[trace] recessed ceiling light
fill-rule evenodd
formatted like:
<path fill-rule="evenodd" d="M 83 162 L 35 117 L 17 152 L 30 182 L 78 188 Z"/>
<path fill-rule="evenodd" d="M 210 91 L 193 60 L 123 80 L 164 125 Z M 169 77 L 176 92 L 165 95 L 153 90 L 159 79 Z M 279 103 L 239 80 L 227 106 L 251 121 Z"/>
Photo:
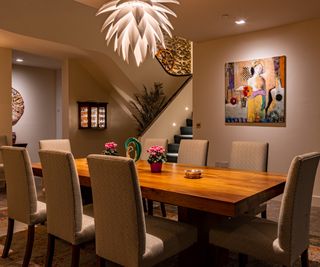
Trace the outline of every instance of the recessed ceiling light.
<path fill-rule="evenodd" d="M 246 20 L 242 19 L 238 20 L 237 20 L 234 22 L 238 25 L 241 25 L 246 23 Z"/>
<path fill-rule="evenodd" d="M 18 58 L 17 57 L 16 62 L 22 62 L 25 61 L 21 58 Z"/>

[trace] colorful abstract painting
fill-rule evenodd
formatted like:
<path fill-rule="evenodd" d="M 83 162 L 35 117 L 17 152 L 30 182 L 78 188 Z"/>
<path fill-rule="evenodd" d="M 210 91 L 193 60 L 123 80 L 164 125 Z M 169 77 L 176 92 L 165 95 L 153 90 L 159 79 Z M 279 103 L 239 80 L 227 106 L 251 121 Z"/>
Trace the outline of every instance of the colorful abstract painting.
<path fill-rule="evenodd" d="M 286 56 L 279 56 L 275 57 L 245 61 L 226 63 L 225 68 L 225 124 L 250 125 L 258 125 L 269 126 L 267 125 L 285 126 L 285 113 L 286 77 Z"/>

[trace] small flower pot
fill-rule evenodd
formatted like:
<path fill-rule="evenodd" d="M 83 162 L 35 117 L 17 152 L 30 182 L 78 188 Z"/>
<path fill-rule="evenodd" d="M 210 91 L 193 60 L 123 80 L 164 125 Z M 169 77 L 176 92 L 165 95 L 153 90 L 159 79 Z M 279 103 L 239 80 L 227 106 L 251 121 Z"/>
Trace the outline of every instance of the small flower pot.
<path fill-rule="evenodd" d="M 162 162 L 158 162 L 156 163 L 150 163 L 151 172 L 154 173 L 160 173 L 162 168 Z"/>

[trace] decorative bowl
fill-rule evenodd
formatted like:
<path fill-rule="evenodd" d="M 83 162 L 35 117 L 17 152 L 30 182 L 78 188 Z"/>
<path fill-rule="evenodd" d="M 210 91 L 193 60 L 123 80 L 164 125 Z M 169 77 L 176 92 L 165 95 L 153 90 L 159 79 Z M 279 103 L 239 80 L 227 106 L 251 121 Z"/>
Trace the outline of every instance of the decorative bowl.
<path fill-rule="evenodd" d="M 202 172 L 202 170 L 196 169 L 187 169 L 189 170 L 185 170 L 185 178 L 192 179 L 197 179 L 201 178 Z"/>

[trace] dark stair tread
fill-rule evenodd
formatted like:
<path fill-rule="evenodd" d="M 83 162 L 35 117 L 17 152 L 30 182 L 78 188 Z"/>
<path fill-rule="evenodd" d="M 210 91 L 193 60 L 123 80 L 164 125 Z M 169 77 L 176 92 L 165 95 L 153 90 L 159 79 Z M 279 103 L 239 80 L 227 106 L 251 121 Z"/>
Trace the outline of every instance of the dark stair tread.
<path fill-rule="evenodd" d="M 186 124 L 188 127 L 192 127 L 193 125 L 193 120 L 191 119 L 186 119 Z"/>
<path fill-rule="evenodd" d="M 180 144 L 180 141 L 183 139 L 192 139 L 193 137 L 193 135 L 175 135 L 174 138 L 174 142 Z"/>
<path fill-rule="evenodd" d="M 189 126 L 184 126 L 186 127 L 180 127 L 180 133 L 183 135 L 192 135 L 193 133 L 193 128 Z"/>
<path fill-rule="evenodd" d="M 170 153 L 167 153 L 167 162 L 171 162 L 176 163 L 177 161 L 178 156 L 176 155 L 170 155 Z M 174 153 L 172 154 L 176 154 L 178 153 Z"/>
<path fill-rule="evenodd" d="M 178 153 L 179 147 L 180 145 L 175 143 L 172 143 L 168 144 L 168 152 L 171 153 Z"/>

